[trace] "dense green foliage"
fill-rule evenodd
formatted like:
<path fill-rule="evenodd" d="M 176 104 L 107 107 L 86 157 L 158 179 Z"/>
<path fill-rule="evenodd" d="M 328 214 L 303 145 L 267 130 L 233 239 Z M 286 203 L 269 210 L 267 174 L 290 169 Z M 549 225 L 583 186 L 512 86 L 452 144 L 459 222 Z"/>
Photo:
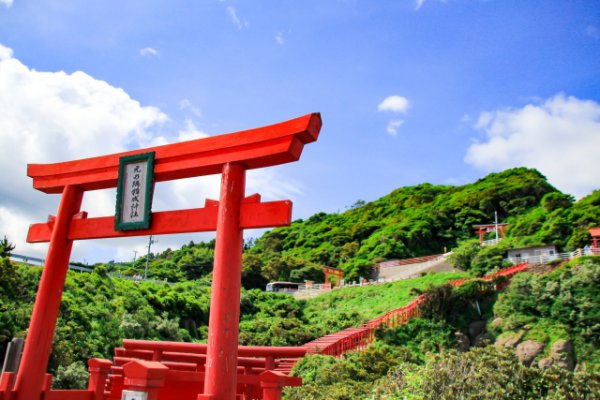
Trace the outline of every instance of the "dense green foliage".
<path fill-rule="evenodd" d="M 55 383 L 73 388 L 73 381 L 85 375 L 80 373 L 86 360 L 93 357 L 111 357 L 114 348 L 120 346 L 123 338 L 166 340 L 202 340 L 206 338 L 209 307 L 210 287 L 201 281 L 192 281 L 173 284 L 134 281 L 108 277 L 105 267 L 97 266 L 93 274 L 68 272 L 50 363 L 50 370 L 60 374 Z M 291 296 L 269 293 L 254 289 L 242 292 L 241 305 L 240 343 L 251 345 L 300 345 L 316 338 L 360 323 L 410 300 L 412 287 L 424 287 L 460 277 L 460 274 L 432 274 L 409 281 L 401 281 L 377 287 L 371 286 L 339 290 L 318 298 L 298 301 Z M 14 337 L 24 336 L 29 320 L 41 268 L 17 265 L 5 258 L 0 260 L 0 337 L 3 347 Z M 333 310 L 326 313 L 322 308 Z"/>
<path fill-rule="evenodd" d="M 368 276 L 374 263 L 388 259 L 409 257 L 441 253 L 445 247 L 452 248 L 460 241 L 472 237 L 472 225 L 493 221 L 495 210 L 501 220 L 510 220 L 539 206 L 544 195 L 557 192 L 538 171 L 519 168 L 488 176 L 472 184 L 457 187 L 426 184 L 401 188 L 373 202 L 361 204 L 342 213 L 327 214 L 319 213 L 304 221 L 295 221 L 290 227 L 273 229 L 257 240 L 249 253 L 259 256 L 261 269 L 270 268 L 270 260 L 289 257 L 303 262 L 306 267 L 323 264 L 343 268 L 346 279 L 355 279 Z M 289 270 L 279 268 L 271 276 L 289 280 Z"/>
<path fill-rule="evenodd" d="M 542 275 L 525 273 L 516 276 L 505 293 L 501 294 L 494 308 L 495 315 L 503 318 L 505 322 L 495 330 L 496 335 L 514 333 L 522 336 L 524 340 L 530 339 L 550 344 L 558 339 L 569 339 L 574 343 L 577 362 L 587 364 L 596 371 L 600 366 L 600 257 L 587 257 L 575 260 L 571 264 L 559 267 L 551 273 Z"/>
<path fill-rule="evenodd" d="M 303 387 L 286 389 L 286 399 L 291 400 L 326 400 L 373 399 L 385 400 L 466 399 L 595 399 L 600 397 L 600 383 L 598 343 L 598 311 L 600 307 L 600 257 L 591 257 L 562 267 L 547 275 L 519 274 L 507 291 L 499 296 L 485 290 L 485 283 L 476 280 L 454 289 L 448 285 L 432 287 L 423 292 L 428 299 L 421 306 L 421 317 L 393 329 L 384 329 L 377 334 L 378 340 L 366 352 L 352 353 L 338 359 L 322 356 L 307 357 L 298 364 L 293 373 L 304 378 Z M 457 351 L 456 332 L 465 332 L 470 322 L 482 319 L 490 320 L 501 316 L 505 322 L 491 330 L 497 336 L 515 329 L 527 330 L 522 339 L 544 340 L 549 343 L 559 339 L 570 339 L 575 345 L 578 365 L 574 372 L 562 369 L 555 365 L 545 369 L 524 366 L 519 361 L 513 350 L 493 346 L 472 348 L 462 352 Z"/>
<path fill-rule="evenodd" d="M 244 344 L 263 345 L 300 345 L 319 337 L 350 327 L 357 326 L 390 310 L 404 305 L 414 298 L 412 291 L 416 288 L 422 289 L 465 276 L 465 273 L 437 273 L 409 280 L 387 283 L 383 285 L 348 288 L 333 291 L 312 299 L 296 301 L 292 296 L 269 293 L 254 289 L 243 293 L 241 303 L 240 343 Z"/>
<path fill-rule="evenodd" d="M 545 370 L 523 366 L 512 352 L 491 346 L 484 348 L 476 348 L 464 353 L 453 351 L 429 355 L 425 363 L 421 365 L 404 363 L 390 369 L 387 376 L 376 383 L 372 398 L 380 400 L 452 400 L 456 399 L 475 400 L 551 399 L 594 399 L 600 397 L 600 374 L 579 370 L 574 373 L 554 367 Z"/>
<path fill-rule="evenodd" d="M 59 365 L 65 368 L 74 363 L 82 363 L 93 357 L 110 357 L 114 347 L 119 346 L 123 338 L 142 338 L 162 340 L 189 340 L 202 334 L 195 328 L 207 325 L 208 316 L 209 287 L 191 282 L 169 285 L 109 278 L 104 268 L 96 268 L 95 272 L 79 274 L 70 272 L 67 277 L 60 310 L 50 362 L 50 371 L 56 371 Z M 6 258 L 0 260 L 0 333 L 3 347 L 14 337 L 25 336 L 40 275 L 41 268 L 15 265 Z"/>
<path fill-rule="evenodd" d="M 511 351 L 490 346 L 483 348 L 474 348 L 462 354 L 454 350 L 428 353 L 424 360 L 416 360 L 409 348 L 402 346 L 392 346 L 376 342 L 364 352 L 352 353 L 341 359 L 318 355 L 305 357 L 294 369 L 294 374 L 303 377 L 303 386 L 298 388 L 286 388 L 284 398 L 288 400 L 349 400 L 366 399 L 389 400 L 433 400 L 478 399 L 501 400 L 526 399 L 596 399 L 600 394 L 600 374 L 581 369 L 572 372 L 553 367 L 546 369 L 524 367 Z M 420 342 L 418 337 L 412 344 Z"/>

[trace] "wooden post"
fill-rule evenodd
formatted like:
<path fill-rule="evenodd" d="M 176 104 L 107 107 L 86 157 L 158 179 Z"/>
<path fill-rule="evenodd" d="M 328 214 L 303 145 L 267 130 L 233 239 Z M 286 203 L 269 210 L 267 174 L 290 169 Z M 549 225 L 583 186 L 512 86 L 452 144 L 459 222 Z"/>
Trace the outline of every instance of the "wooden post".
<path fill-rule="evenodd" d="M 208 337 L 208 341 L 204 395 L 215 400 L 234 400 L 236 396 L 236 380 L 239 326 L 242 250 L 243 242 L 243 233 L 240 227 L 240 209 L 245 189 L 245 169 L 242 165 L 235 163 L 226 163 L 223 168 L 217 226 Z"/>
<path fill-rule="evenodd" d="M 73 186 L 65 186 L 63 192 L 52 232 L 45 265 L 42 274 L 26 340 L 21 364 L 15 381 L 16 400 L 30 400 L 39 399 L 41 396 L 55 328 L 68 267 L 73 241 L 68 239 L 69 228 L 73 217 L 79 212 L 83 196 L 83 190 Z"/>
<path fill-rule="evenodd" d="M 104 400 L 104 391 L 108 374 L 109 374 L 112 363 L 111 361 L 97 358 L 93 358 L 88 361 L 88 370 L 90 373 L 88 384 L 88 389 L 92 394 L 92 400 Z"/>

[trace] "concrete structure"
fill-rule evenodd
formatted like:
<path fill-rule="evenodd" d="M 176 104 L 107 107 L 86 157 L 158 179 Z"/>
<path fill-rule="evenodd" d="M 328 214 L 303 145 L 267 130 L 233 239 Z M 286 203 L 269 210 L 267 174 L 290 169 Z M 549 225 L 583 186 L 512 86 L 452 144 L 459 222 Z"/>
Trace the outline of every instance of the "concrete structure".
<path fill-rule="evenodd" d="M 518 264 L 528 262 L 531 264 L 539 264 L 559 258 L 555 245 L 543 245 L 541 246 L 534 246 L 523 248 L 512 249 L 508 251 L 508 255 L 507 259 L 514 264 Z"/>

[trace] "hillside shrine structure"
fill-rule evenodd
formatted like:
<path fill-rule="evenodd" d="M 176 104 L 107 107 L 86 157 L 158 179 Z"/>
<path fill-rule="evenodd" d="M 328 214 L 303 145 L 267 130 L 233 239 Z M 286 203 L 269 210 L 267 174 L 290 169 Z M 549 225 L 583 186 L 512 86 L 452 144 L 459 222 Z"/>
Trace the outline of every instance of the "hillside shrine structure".
<path fill-rule="evenodd" d="M 246 171 L 297 161 L 301 155 L 304 145 L 316 141 L 322 125 L 320 114 L 314 113 L 283 122 L 245 131 L 133 151 L 53 164 L 28 164 L 28 174 L 33 180 L 33 188 L 49 194 L 62 194 L 57 214 L 46 222 L 31 225 L 27 239 L 30 243 L 49 242 L 45 266 L 41 278 L 18 373 L 4 373 L 0 381 L 0 399 L 23 400 L 47 399 L 102 400 L 109 361 L 94 359 L 89 362 L 92 377 L 87 391 L 50 391 L 46 372 L 73 242 L 77 240 L 214 231 L 216 235 L 212 288 L 203 390 L 196 397 L 200 400 L 236 400 L 243 230 L 287 225 L 291 223 L 292 201 L 261 202 L 260 195 L 245 196 Z M 150 209 L 154 182 L 166 181 L 221 173 L 220 201 L 208 200 L 203 208 L 151 213 Z M 88 191 L 118 187 L 117 215 L 91 218 L 80 209 L 84 193 Z M 164 373 L 162 363 L 141 363 L 124 365 L 123 370 L 139 375 L 128 380 L 132 386 L 142 381 L 154 385 Z M 276 399 L 284 380 L 272 373 L 262 383 L 265 399 Z M 146 393 L 145 399 L 155 400 L 157 391 Z M 253 349 L 245 349 L 246 354 L 253 354 Z"/>
<path fill-rule="evenodd" d="M 326 284 L 330 284 L 332 283 L 330 279 L 332 277 L 336 278 L 337 282 L 336 281 L 337 285 L 340 285 L 343 278 L 343 270 L 334 267 L 322 266 L 323 271 L 325 275 L 325 278 L 324 283 Z"/>
<path fill-rule="evenodd" d="M 473 225 L 473 228 L 478 235 L 481 243 L 485 242 L 484 241 L 484 234 L 489 233 L 496 232 L 496 228 L 499 235 L 504 239 L 506 231 L 509 225 L 508 223 L 499 223 L 497 224 L 489 224 Z"/>

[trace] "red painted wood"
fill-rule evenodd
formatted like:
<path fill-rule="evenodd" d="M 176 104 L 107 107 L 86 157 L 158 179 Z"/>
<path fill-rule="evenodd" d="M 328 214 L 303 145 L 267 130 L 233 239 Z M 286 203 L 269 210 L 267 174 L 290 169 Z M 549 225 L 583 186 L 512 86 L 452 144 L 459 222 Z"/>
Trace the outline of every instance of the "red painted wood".
<path fill-rule="evenodd" d="M 21 363 L 17 376 L 15 386 L 17 400 L 31 400 L 40 398 L 51 347 L 63 289 L 73 242 L 68 239 L 69 228 L 74 215 L 78 213 L 82 202 L 83 193 L 80 189 L 70 186 L 64 188 L 56 218 L 46 259 L 46 266 L 43 270 L 26 340 Z"/>
<path fill-rule="evenodd" d="M 239 323 L 243 233 L 240 224 L 240 212 L 245 190 L 245 167 L 239 164 L 229 163 L 223 167 L 215 248 L 208 339 L 206 370 L 206 379 L 204 385 L 204 394 L 214 396 L 214 400 L 234 400 L 236 393 L 236 373 L 238 350 Z"/>
<path fill-rule="evenodd" d="M 88 361 L 88 370 L 90 373 L 88 384 L 88 390 L 92 395 L 91 400 L 104 400 L 104 390 L 108 374 L 112 365 L 112 364 L 109 360 L 94 358 Z"/>
<path fill-rule="evenodd" d="M 341 269 L 333 267 L 323 266 L 322 266 L 325 276 L 324 284 L 329 284 L 330 282 L 330 276 L 336 277 L 338 280 L 338 285 L 343 277 L 343 272 Z"/>
<path fill-rule="evenodd" d="M 259 168 L 297 161 L 305 144 L 315 141 L 318 137 L 321 126 L 320 114 L 314 113 L 280 123 L 245 131 L 156 147 L 79 160 L 50 164 L 28 164 L 28 176 L 32 177 L 34 188 L 47 193 L 60 193 L 65 185 L 76 185 L 85 190 L 91 190 L 114 187 L 117 185 L 119 157 L 126 155 L 131 155 L 151 151 L 155 151 L 155 182 L 219 173 L 225 164 L 235 162 L 239 163 L 246 169 Z"/>
<path fill-rule="evenodd" d="M 152 213 L 152 229 L 129 231 L 114 231 L 114 216 L 84 219 L 73 219 L 69 235 L 69 240 L 78 240 L 136 236 L 143 236 L 197 232 L 216 231 L 218 208 L 209 203 L 206 208 L 160 212 Z M 262 228 L 289 225 L 292 217 L 292 201 L 280 201 L 260 203 L 252 201 L 257 197 L 252 197 L 249 201 L 241 205 L 240 225 L 242 229 Z M 32 243 L 49 241 L 52 231 L 53 222 L 31 224 L 26 241 Z"/>
<path fill-rule="evenodd" d="M 92 392 L 85 390 L 50 390 L 44 394 L 44 400 L 95 400 Z"/>
<path fill-rule="evenodd" d="M 193 354 L 206 354 L 207 350 L 207 344 L 197 343 L 157 341 L 123 339 L 123 347 L 127 350 L 146 350 L 153 351 L 160 350 L 164 352 L 186 353 Z M 238 355 L 242 357 L 265 357 L 269 356 L 278 357 L 303 357 L 306 353 L 306 349 L 299 347 L 294 347 L 246 346 L 238 346 Z"/>

